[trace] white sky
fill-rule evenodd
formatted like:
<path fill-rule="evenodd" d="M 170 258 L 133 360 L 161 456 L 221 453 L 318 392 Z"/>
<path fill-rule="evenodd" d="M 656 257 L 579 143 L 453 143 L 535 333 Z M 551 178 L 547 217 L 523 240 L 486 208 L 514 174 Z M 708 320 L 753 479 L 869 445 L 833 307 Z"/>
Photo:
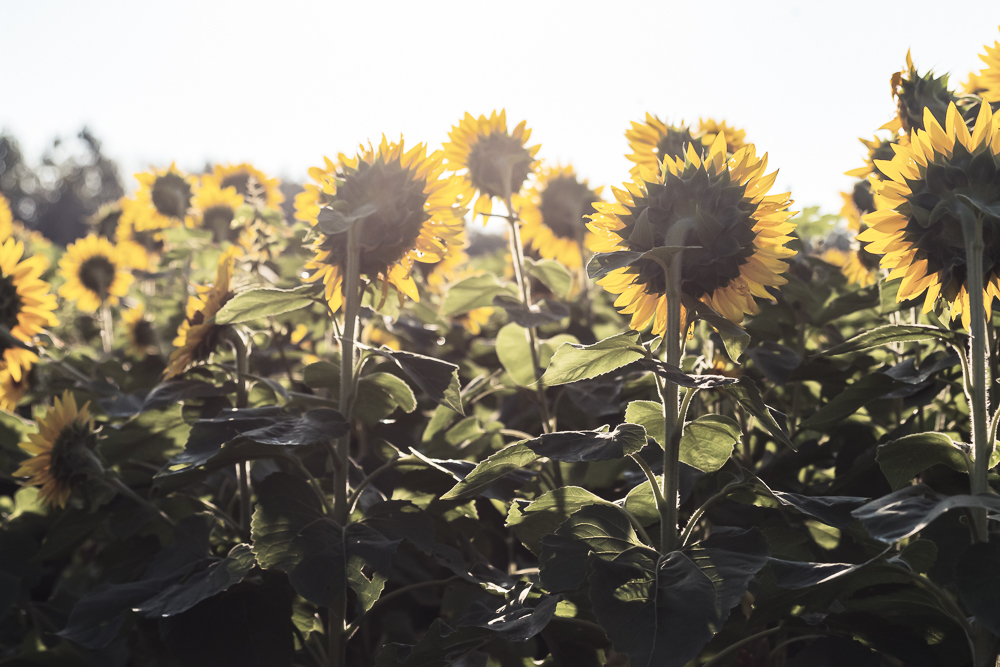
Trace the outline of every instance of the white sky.
<path fill-rule="evenodd" d="M 466 110 L 477 115 L 505 106 L 510 126 L 525 118 L 544 159 L 571 162 L 594 184 L 618 184 L 629 177 L 624 130 L 648 110 L 674 122 L 712 115 L 741 127 L 780 173 L 774 190 L 790 188 L 798 207 L 818 204 L 831 213 L 840 209 L 838 192 L 851 184 L 842 172 L 859 165 L 865 151 L 856 137 L 870 135 L 894 114 L 888 81 L 911 47 L 918 70 L 951 71 L 955 85 L 980 65 L 977 54 L 1000 37 L 1000 1 L 964 0 L 951 6 L 927 0 L 807 2 L 587 2 L 583 0 L 518 2 L 351 0 L 128 2 L 33 0 L 0 0 L 3 65 L 0 124 L 18 137 L 29 156 L 37 157 L 55 135 L 70 136 L 87 123 L 123 167 L 123 175 L 176 160 L 181 168 L 200 169 L 207 161 L 253 161 L 260 169 L 288 178 L 304 179 L 306 168 L 381 135 L 439 146 Z"/>

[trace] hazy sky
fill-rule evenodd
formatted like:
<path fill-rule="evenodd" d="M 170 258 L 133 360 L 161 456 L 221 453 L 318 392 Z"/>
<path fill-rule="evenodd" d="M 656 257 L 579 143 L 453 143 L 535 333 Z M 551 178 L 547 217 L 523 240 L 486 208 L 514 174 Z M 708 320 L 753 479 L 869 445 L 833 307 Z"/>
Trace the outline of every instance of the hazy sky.
<path fill-rule="evenodd" d="M 563 2 L 385 1 L 181 2 L 0 0 L 4 63 L 0 126 L 14 133 L 34 158 L 55 135 L 71 136 L 85 123 L 105 142 L 106 152 L 121 163 L 130 190 L 134 171 L 175 161 L 183 168 L 200 169 L 207 161 L 248 161 L 285 178 L 304 179 L 307 167 L 382 135 L 439 146 L 466 110 L 477 115 L 505 106 L 511 124 L 526 118 L 545 160 L 570 161 L 594 184 L 618 184 L 629 177 L 624 130 L 648 110 L 674 122 L 712 115 L 741 127 L 780 173 L 775 188 L 791 188 L 798 207 L 817 204 L 833 212 L 850 180 L 842 172 L 859 165 L 865 151 L 856 137 L 868 135 L 894 115 L 888 79 L 911 47 L 918 70 L 951 71 L 956 84 L 981 66 L 976 55 L 1000 37 L 1000 1 L 964 0 L 950 8 L 928 0 L 808 2 Z"/>

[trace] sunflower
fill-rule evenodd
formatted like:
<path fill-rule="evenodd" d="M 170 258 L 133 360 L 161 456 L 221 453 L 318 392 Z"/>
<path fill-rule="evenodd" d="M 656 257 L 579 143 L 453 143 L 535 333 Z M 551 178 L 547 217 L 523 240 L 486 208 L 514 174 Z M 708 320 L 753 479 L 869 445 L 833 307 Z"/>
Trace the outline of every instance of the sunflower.
<path fill-rule="evenodd" d="M 212 175 L 222 189 L 234 188 L 239 195 L 249 202 L 255 194 L 261 197 L 265 206 L 276 210 L 286 200 L 280 189 L 280 179 L 268 177 L 268 176 L 247 162 L 236 165 L 216 165 Z"/>
<path fill-rule="evenodd" d="M 706 150 L 713 144 L 718 134 L 723 134 L 726 141 L 728 154 L 733 154 L 738 150 L 746 145 L 745 136 L 745 131 L 728 125 L 725 120 L 720 122 L 710 118 L 708 119 L 699 119 L 698 136 Z"/>
<path fill-rule="evenodd" d="M 73 393 L 65 391 L 61 400 L 56 396 L 53 408 L 38 422 L 39 432 L 30 435 L 20 444 L 21 448 L 34 456 L 24 461 L 14 475 L 28 477 L 27 484 L 41 487 L 40 496 L 46 504 L 64 507 L 71 493 L 73 480 L 92 466 L 95 459 L 93 451 L 97 441 L 93 418 L 88 410 L 89 403 L 78 409 Z"/>
<path fill-rule="evenodd" d="M 16 410 L 18 405 L 29 387 L 29 377 L 27 373 L 22 373 L 20 380 L 15 381 L 6 365 L 0 362 L 0 410 L 12 413 Z"/>
<path fill-rule="evenodd" d="M 767 155 L 757 159 L 753 143 L 744 147 L 727 160 L 725 138 L 719 134 L 703 160 L 692 145 L 688 147 L 685 160 L 666 157 L 659 174 L 643 169 L 641 179 L 625 185 L 625 190 L 612 188 L 617 202 L 596 204 L 589 227 L 597 236 L 590 249 L 595 252 L 633 251 L 644 252 L 666 245 L 672 227 L 682 220 L 694 220 L 694 227 L 687 231 L 682 245 L 698 247 L 683 251 L 681 287 L 682 320 L 686 320 L 686 312 L 699 300 L 737 324 L 748 314 L 760 312 L 753 297 L 773 299 L 767 288 L 784 284 L 785 258 L 796 254 L 785 246 L 796 223 L 787 221 L 794 213 L 787 210 L 791 202 L 788 193 L 766 196 L 778 173 L 765 174 Z M 629 266 L 615 270 L 597 282 L 608 292 L 619 295 L 614 305 L 631 316 L 631 328 L 640 330 L 652 323 L 654 334 L 665 333 L 667 316 L 665 275 L 660 263 L 643 257 Z"/>
<path fill-rule="evenodd" d="M 122 256 L 128 263 L 129 268 L 142 271 L 148 270 L 151 263 L 150 253 L 160 253 L 163 248 L 162 240 L 158 240 L 155 231 L 135 232 L 128 218 L 123 215 L 122 200 L 102 205 L 97 212 L 86 221 L 95 235 L 105 238 L 123 248 Z"/>
<path fill-rule="evenodd" d="M 839 268 L 848 280 L 849 284 L 857 284 L 862 288 L 876 283 L 878 279 L 878 258 L 859 246 L 846 251 L 838 248 L 828 248 L 819 256 L 822 260 Z"/>
<path fill-rule="evenodd" d="M 178 170 L 173 163 L 169 168 L 135 175 L 141 186 L 134 196 L 122 200 L 124 222 L 135 232 L 166 229 L 185 225 L 189 227 L 193 226 L 194 222 L 189 213 L 193 196 L 194 178 Z"/>
<path fill-rule="evenodd" d="M 59 290 L 59 295 L 66 299 L 75 301 L 81 311 L 94 312 L 103 304 L 117 305 L 120 298 L 126 295 L 133 279 L 128 269 L 136 263 L 134 256 L 135 248 L 130 245 L 114 245 L 106 238 L 92 234 L 67 246 L 67 251 L 59 261 L 60 273 L 65 282 Z"/>
<path fill-rule="evenodd" d="M 538 163 L 534 158 L 541 145 L 526 147 L 532 131 L 526 128 L 526 120 L 519 123 L 511 133 L 507 129 L 505 109 L 498 114 L 495 110 L 490 117 L 481 114 L 478 119 L 467 113 L 461 122 L 450 131 L 448 142 L 443 145 L 445 160 L 450 171 L 461 172 L 461 179 L 464 184 L 461 193 L 463 203 L 475 197 L 473 216 L 490 216 L 494 198 L 504 201 L 519 192 Z"/>
<path fill-rule="evenodd" d="M 949 106 L 955 103 L 962 103 L 964 111 L 969 108 L 970 101 L 963 100 L 948 87 L 948 74 L 936 78 L 931 71 L 921 76 L 914 66 L 909 50 L 906 56 L 906 68 L 893 74 L 890 81 L 893 96 L 897 101 L 897 117 L 884 127 L 888 129 L 897 129 L 909 133 L 911 129 L 924 129 L 924 119 L 928 110 L 939 124 L 945 122 L 945 115 Z"/>
<path fill-rule="evenodd" d="M 314 183 L 303 184 L 303 190 L 296 195 L 294 201 L 295 219 L 308 223 L 313 226 L 317 225 L 318 216 L 322 206 L 321 201 L 324 183 L 334 178 L 339 168 L 337 163 L 324 156 L 325 167 L 311 167 L 308 172 Z"/>
<path fill-rule="evenodd" d="M 939 295 L 950 303 L 952 320 L 960 314 L 966 329 L 970 323 L 968 284 L 964 238 L 959 217 L 962 197 L 995 210 L 1000 204 L 1000 127 L 987 103 L 980 105 L 978 118 L 971 134 L 955 104 L 949 104 L 943 128 L 929 108 L 925 110 L 923 125 L 926 129 L 911 131 L 909 145 L 899 148 L 891 161 L 879 161 L 878 166 L 891 180 L 872 180 L 876 210 L 862 218 L 869 228 L 858 236 L 870 253 L 882 256 L 881 267 L 892 270 L 886 280 L 902 279 L 897 296 L 898 302 L 916 298 L 926 291 L 923 310 L 929 313 Z M 993 298 L 1000 297 L 1000 234 L 992 224 L 986 224 L 983 231 L 985 245 L 983 287 L 987 310 Z"/>
<path fill-rule="evenodd" d="M 978 75 L 970 74 L 970 80 L 966 87 L 975 86 L 975 94 L 980 95 L 984 100 L 992 104 L 1000 103 L 1000 41 L 995 41 L 992 47 L 988 45 L 984 46 L 985 52 L 978 57 L 986 64 L 986 68 L 980 71 Z"/>
<path fill-rule="evenodd" d="M 630 130 L 625 132 L 632 154 L 625 156 L 635 165 L 630 171 L 632 176 L 638 178 L 642 167 L 654 172 L 659 170 L 659 163 L 666 156 L 676 159 L 684 159 L 689 145 L 701 146 L 701 142 L 687 125 L 682 122 L 679 126 L 670 125 L 647 112 L 645 123 L 632 121 Z"/>
<path fill-rule="evenodd" d="M 571 269 L 577 269 L 582 266 L 582 253 L 585 237 L 592 233 L 587 230 L 585 216 L 593 211 L 593 204 L 600 201 L 601 188 L 591 189 L 586 180 L 581 180 L 571 166 L 558 167 L 552 168 L 543 168 L 539 174 L 537 184 L 527 190 L 524 195 L 515 197 L 514 205 L 523 224 L 521 235 L 522 243 L 536 251 L 544 258 L 558 260 Z"/>
<path fill-rule="evenodd" d="M 909 140 L 907 135 L 893 135 L 887 138 L 876 136 L 871 140 L 859 138 L 860 142 L 867 148 L 868 154 L 865 159 L 865 166 L 847 171 L 845 175 L 865 180 L 869 174 L 873 174 L 882 179 L 888 178 L 877 168 L 876 161 L 881 160 L 891 160 L 895 153 L 893 146 L 899 144 L 906 144 Z M 880 129 L 888 129 L 884 127 Z"/>
<path fill-rule="evenodd" d="M 126 325 L 127 330 L 128 348 L 133 355 L 139 357 L 155 352 L 158 342 L 152 321 L 146 317 L 144 306 L 141 302 L 134 307 L 124 311 L 121 316 Z"/>
<path fill-rule="evenodd" d="M 208 358 L 218 345 L 220 336 L 226 327 L 215 323 L 215 316 L 226 302 L 232 298 L 231 281 L 234 261 L 237 251 L 235 247 L 229 247 L 219 258 L 216 277 L 214 284 L 196 287 L 196 295 L 189 297 L 186 308 L 186 317 L 178 329 L 177 335 L 173 342 L 176 349 L 171 354 L 164 374 L 167 379 L 180 375 L 189 365 Z"/>
<path fill-rule="evenodd" d="M 380 285 L 384 299 L 390 284 L 398 290 L 400 301 L 405 295 L 419 302 L 419 294 L 411 274 L 414 262 L 431 263 L 441 260 L 451 247 L 461 243 L 465 210 L 459 203 L 463 189 L 461 178 L 443 175 L 443 154 L 439 151 L 427 156 L 424 143 L 404 152 L 402 137 L 399 144 L 388 142 L 384 137 L 377 149 L 363 147 L 354 159 L 341 154 L 335 175 L 325 177 L 319 199 L 322 208 L 315 209 L 319 218 L 325 214 L 345 216 L 361 210 L 371 210 L 363 219 L 360 235 L 360 274 L 373 286 Z M 325 295 L 334 313 L 343 303 L 342 286 L 347 255 L 347 230 L 330 234 L 322 233 L 312 248 L 317 254 L 304 267 L 312 273 L 306 280 L 311 282 L 322 280 L 326 288 Z"/>
<path fill-rule="evenodd" d="M 13 217 L 10 209 L 8 200 L 0 193 L 0 241 L 3 241 L 10 237 L 13 231 Z"/>
<path fill-rule="evenodd" d="M 242 229 L 236 223 L 236 210 L 244 204 L 244 198 L 240 195 L 235 186 L 223 186 L 215 176 L 203 176 L 195 187 L 195 193 L 192 201 L 194 225 L 212 232 L 214 243 L 230 242 L 235 243 L 239 241 Z"/>
<path fill-rule="evenodd" d="M 54 326 L 59 323 L 53 313 L 57 306 L 56 297 L 50 293 L 50 285 L 39 278 L 48 267 L 48 262 L 41 254 L 22 259 L 24 251 L 23 243 L 9 236 L 0 245 L 0 328 L 0 358 L 14 382 L 20 382 L 24 374 L 38 358 L 36 354 L 18 343 L 27 343 L 46 326 Z"/>

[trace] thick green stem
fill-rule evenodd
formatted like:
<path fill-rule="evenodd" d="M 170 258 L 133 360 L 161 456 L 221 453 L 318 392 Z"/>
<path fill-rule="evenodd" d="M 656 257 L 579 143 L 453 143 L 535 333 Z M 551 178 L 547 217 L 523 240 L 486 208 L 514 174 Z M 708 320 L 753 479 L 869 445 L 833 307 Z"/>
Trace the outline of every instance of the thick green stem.
<path fill-rule="evenodd" d="M 988 401 L 986 364 L 987 360 L 986 315 L 983 296 L 983 259 L 982 216 L 976 213 L 973 229 L 969 229 L 969 225 L 964 225 L 967 265 L 970 327 L 969 364 L 971 372 L 971 387 L 966 388 L 970 399 L 973 448 L 975 459 L 971 485 L 973 495 L 988 492 L 988 469 L 993 446 L 987 425 L 989 408 Z M 977 507 L 973 512 L 974 540 L 988 541 L 986 509 Z"/>
<path fill-rule="evenodd" d="M 248 407 L 248 381 L 247 377 L 249 373 L 247 345 L 238 331 L 232 328 L 228 330 L 227 335 L 234 351 L 237 375 L 236 381 L 237 389 L 236 408 L 241 409 Z M 236 464 L 237 479 L 239 484 L 240 504 L 240 530 L 245 539 L 249 539 L 251 532 L 251 493 L 249 483 L 249 461 L 243 461 Z"/>
<path fill-rule="evenodd" d="M 104 354 L 108 355 L 112 352 L 113 342 L 113 321 L 110 304 L 105 300 L 101 302 L 100 310 L 101 332 L 101 336 Z"/>
<path fill-rule="evenodd" d="M 344 324 L 341 339 L 341 369 L 339 407 L 348 423 L 352 423 L 351 417 L 354 380 L 357 322 L 361 299 L 360 282 L 360 251 L 359 238 L 363 221 L 359 221 L 348 232 L 346 263 L 343 281 L 344 289 Z M 349 429 L 346 434 L 338 439 L 334 451 L 334 516 L 336 523 L 346 527 L 350 514 L 348 495 L 351 433 Z M 342 594 L 329 610 L 328 625 L 328 658 L 332 667 L 346 667 L 347 626 L 347 596 Z"/>
<path fill-rule="evenodd" d="M 665 432 L 663 463 L 663 483 L 662 494 L 665 502 L 660 506 L 661 528 L 661 552 L 665 554 L 675 550 L 679 547 L 678 520 L 679 460 L 678 407 L 678 386 L 670 382 L 664 383 L 660 377 L 654 374 L 663 409 Z M 666 363 L 680 368 L 683 346 L 681 316 L 680 281 L 682 257 L 678 254 L 671 263 L 667 283 L 667 320 L 664 341 Z"/>

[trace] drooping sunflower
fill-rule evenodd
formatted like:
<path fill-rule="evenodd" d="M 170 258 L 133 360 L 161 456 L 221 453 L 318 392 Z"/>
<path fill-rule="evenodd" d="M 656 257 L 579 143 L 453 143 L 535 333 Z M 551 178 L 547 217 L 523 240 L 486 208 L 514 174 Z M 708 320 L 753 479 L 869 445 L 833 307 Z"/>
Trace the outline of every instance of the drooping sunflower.
<path fill-rule="evenodd" d="M 137 262 L 131 255 L 136 251 L 132 245 L 113 244 L 106 238 L 92 234 L 69 245 L 66 252 L 59 261 L 60 273 L 65 282 L 59 290 L 59 296 L 74 301 L 81 311 L 94 312 L 105 302 L 111 305 L 117 305 L 120 298 L 126 295 L 133 279 L 129 269 Z"/>
<path fill-rule="evenodd" d="M 173 342 L 175 349 L 171 354 L 164 375 L 167 379 L 180 375 L 192 364 L 208 358 L 220 342 L 220 337 L 226 327 L 215 323 L 215 316 L 223 306 L 232 298 L 231 283 L 234 260 L 237 252 L 236 247 L 229 247 L 219 258 L 214 285 L 196 286 L 196 294 L 189 297 L 186 308 L 186 317 L 178 329 L 177 335 Z"/>
<path fill-rule="evenodd" d="M 249 163 L 242 163 L 237 165 L 216 165 L 213 171 L 213 175 L 221 189 L 234 188 L 239 195 L 247 201 L 251 199 L 252 195 L 251 191 L 259 192 L 265 206 L 276 210 L 285 200 L 284 194 L 280 190 L 280 179 L 269 177 Z"/>
<path fill-rule="evenodd" d="M 654 172 L 659 171 L 659 163 L 666 156 L 676 159 L 684 159 L 689 145 L 701 146 L 701 142 L 687 125 L 682 122 L 679 126 L 671 125 L 647 112 L 645 123 L 632 121 L 631 128 L 625 132 L 632 153 L 626 156 L 635 166 L 629 171 L 633 177 L 640 177 L 640 172 L 643 167 Z"/>
<path fill-rule="evenodd" d="M 184 225 L 191 227 L 194 222 L 189 213 L 194 192 L 194 178 L 177 169 L 172 163 L 169 168 L 136 174 L 140 187 L 133 197 L 122 200 L 124 222 L 135 232 L 167 229 Z"/>
<path fill-rule="evenodd" d="M 560 167 L 544 168 L 540 171 L 537 182 L 522 195 L 515 197 L 514 206 L 523 224 L 521 232 L 522 243 L 537 251 L 543 258 L 558 260 L 571 269 L 578 269 L 582 264 L 582 253 L 585 246 L 585 237 L 592 233 L 586 228 L 586 216 L 593 212 L 593 204 L 600 201 L 601 188 L 592 189 L 586 180 L 581 180 L 571 165 Z"/>
<path fill-rule="evenodd" d="M 29 375 L 23 372 L 20 380 L 15 381 L 5 363 L 0 363 L 0 410 L 12 413 L 16 410 L 18 405 L 29 387 Z"/>
<path fill-rule="evenodd" d="M 644 252 L 666 245 L 667 237 L 676 224 L 692 219 L 695 225 L 684 234 L 683 245 L 699 247 L 683 251 L 681 284 L 682 318 L 700 300 L 733 322 L 740 323 L 745 315 L 760 312 L 753 297 L 774 299 L 767 289 L 787 282 L 781 275 L 789 266 L 782 259 L 795 254 L 784 246 L 792 229 L 789 194 L 766 195 L 778 173 L 765 174 L 767 155 L 757 158 L 754 145 L 749 144 L 727 160 L 725 138 L 719 134 L 703 160 L 690 145 L 684 159 L 664 158 L 659 174 L 643 168 L 640 180 L 625 184 L 625 190 L 612 188 L 617 202 L 596 204 L 590 227 L 597 239 L 589 248 L 595 252 L 631 251 Z M 619 295 L 614 305 L 631 316 L 631 327 L 640 331 L 652 323 L 653 333 L 665 333 L 667 316 L 666 281 L 662 265 L 651 259 L 640 259 L 630 266 L 613 271 L 597 282 L 608 292 Z"/>
<path fill-rule="evenodd" d="M 144 306 L 140 301 L 137 305 L 122 312 L 121 316 L 126 325 L 128 348 L 129 352 L 135 356 L 141 357 L 155 351 L 158 343 L 152 321 L 146 317 Z"/>
<path fill-rule="evenodd" d="M 13 217 L 10 209 L 8 200 L 0 193 L 0 241 L 3 241 L 10 237 L 13 231 Z"/>
<path fill-rule="evenodd" d="M 714 142 L 718 134 L 723 134 L 726 140 L 728 154 L 733 154 L 742 147 L 746 145 L 746 134 L 744 130 L 727 125 L 726 121 L 719 121 L 710 118 L 706 119 L 699 119 L 698 136 L 706 149 L 710 147 Z"/>
<path fill-rule="evenodd" d="M 45 327 L 55 326 L 59 323 L 54 314 L 57 304 L 55 295 L 51 294 L 49 284 L 40 278 L 48 267 L 48 261 L 41 255 L 23 258 L 24 244 L 10 236 L 0 243 L 0 326 L 5 330 L 0 330 L 0 357 L 14 382 L 20 382 L 24 374 L 38 358 L 34 352 L 19 345 L 17 341 L 28 343 Z"/>
<path fill-rule="evenodd" d="M 363 216 L 359 240 L 361 249 L 360 270 L 363 279 L 386 295 L 390 283 L 398 290 L 400 301 L 404 295 L 419 302 L 419 294 L 411 274 L 414 262 L 431 263 L 441 260 L 451 247 L 461 243 L 465 210 L 460 203 L 463 186 L 461 179 L 455 176 L 444 176 L 443 154 L 439 151 L 428 155 L 424 143 L 405 152 L 402 137 L 398 145 L 383 138 L 377 149 L 362 146 L 354 159 L 341 154 L 335 175 L 325 177 L 315 210 L 321 221 L 326 210 L 332 215 L 346 216 L 358 211 L 372 211 Z M 304 267 L 312 273 L 306 281 L 323 281 L 329 306 L 335 312 L 342 306 L 348 231 L 334 233 L 322 233 L 312 248 L 317 254 Z M 323 221 L 317 225 L 323 231 Z"/>
<path fill-rule="evenodd" d="M 242 229 L 235 223 L 237 209 L 244 204 L 244 198 L 240 195 L 235 186 L 223 186 L 216 177 L 205 175 L 195 186 L 192 206 L 195 227 L 203 228 L 211 232 L 215 243 L 229 242 L 234 243 L 239 241 Z"/>
<path fill-rule="evenodd" d="M 489 118 L 481 114 L 477 119 L 467 112 L 461 122 L 449 132 L 449 141 L 443 146 L 447 169 L 459 173 L 463 187 L 460 194 L 463 203 L 467 203 L 474 198 L 473 216 L 487 216 L 492 214 L 494 198 L 502 202 L 519 192 L 537 165 L 535 157 L 541 145 L 526 146 L 531 134 L 524 120 L 508 133 L 505 110 L 501 110 L 499 114 L 494 110 Z"/>
<path fill-rule="evenodd" d="M 73 393 L 65 391 L 61 400 L 57 397 L 53 400 L 54 405 L 38 423 L 39 432 L 27 435 L 27 440 L 21 442 L 20 447 L 34 456 L 23 462 L 14 475 L 28 477 L 27 484 L 40 487 L 40 497 L 47 504 L 64 508 L 71 493 L 74 479 L 93 467 L 94 456 L 93 450 L 97 442 L 97 435 L 94 429 L 94 421 L 88 409 L 89 402 L 78 409 Z"/>
<path fill-rule="evenodd" d="M 881 267 L 892 270 L 886 280 L 902 279 L 897 296 L 898 301 L 913 299 L 925 293 L 923 311 L 929 313 L 939 295 L 950 304 L 952 319 L 960 315 L 966 329 L 970 323 L 968 284 L 964 236 L 959 218 L 962 195 L 987 206 L 1000 207 L 1000 125 L 987 104 L 980 105 L 978 118 L 971 134 L 955 104 L 949 104 L 943 127 L 927 108 L 922 123 L 926 129 L 911 131 L 909 144 L 900 148 L 891 161 L 879 161 L 878 166 L 891 180 L 871 179 L 876 210 L 862 218 L 869 228 L 858 236 L 870 253 L 882 256 Z M 989 218 L 982 231 L 985 244 L 983 290 L 987 310 L 994 297 L 1000 298 L 1000 231 Z"/>

